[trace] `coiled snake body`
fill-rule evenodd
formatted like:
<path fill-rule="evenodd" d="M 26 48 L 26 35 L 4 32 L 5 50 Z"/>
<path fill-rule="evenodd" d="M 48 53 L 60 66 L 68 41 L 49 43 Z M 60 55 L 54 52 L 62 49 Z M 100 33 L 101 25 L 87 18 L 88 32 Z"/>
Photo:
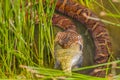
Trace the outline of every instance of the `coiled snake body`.
<path fill-rule="evenodd" d="M 87 8 L 72 0 L 58 0 L 56 6 L 56 11 L 57 11 L 70 17 L 73 18 L 81 23 L 85 25 L 91 34 L 94 42 L 95 48 L 95 56 L 94 60 L 95 64 L 98 64 L 107 62 L 110 54 L 108 53 L 111 52 L 111 45 L 112 47 L 110 40 L 110 38 L 108 32 L 105 28 L 105 25 L 100 21 L 93 20 L 89 19 L 89 15 L 91 17 L 98 18 L 94 13 Z M 76 32 L 76 30 L 75 26 L 71 21 L 66 19 L 67 18 L 62 17 L 59 15 L 55 14 L 53 17 L 53 25 L 56 25 L 62 28 L 67 31 L 72 30 L 75 32 Z M 74 43 L 78 38 L 73 39 L 69 39 L 74 41 L 70 42 L 70 41 L 65 42 L 65 37 L 62 36 L 61 38 L 63 41 L 60 40 L 59 44 L 62 45 L 63 48 L 69 48 L 72 43 L 72 42 Z M 92 73 L 91 71 L 91 75 L 98 76 L 102 77 L 105 76 L 105 71 L 96 71 L 96 69 L 101 69 L 104 67 L 99 67 L 95 69 L 94 69 Z M 68 33 L 66 32 L 61 32 L 61 34 L 65 35 Z M 67 45 L 68 43 L 69 42 L 69 45 Z M 73 37 L 75 36 L 70 36 Z M 66 25 L 65 23 L 66 21 Z"/>
<path fill-rule="evenodd" d="M 84 24 L 91 34 L 92 37 L 94 42 L 95 48 L 94 64 L 98 64 L 107 62 L 110 54 L 109 55 L 110 51 L 111 53 L 112 47 L 108 31 L 105 29 L 105 25 L 100 21 L 90 19 L 89 17 L 98 18 L 94 13 L 87 8 L 81 5 L 73 0 L 57 0 L 56 6 L 55 10 L 63 14 L 63 15 L 67 15 L 67 16 L 72 18 L 78 21 L 83 24 Z M 65 17 L 61 16 L 57 14 L 54 14 L 52 19 L 53 25 L 57 25 L 57 26 L 62 28 L 65 31 L 63 32 L 58 32 L 55 39 L 61 47 L 61 48 L 56 51 L 55 57 L 57 57 L 59 62 L 62 61 L 63 69 L 68 70 L 70 73 L 71 68 L 75 66 L 76 64 L 74 63 L 81 64 L 82 58 L 83 40 L 81 36 L 81 35 L 78 34 L 76 30 L 76 27 L 73 22 L 68 19 Z M 101 67 L 98 67 L 93 70 L 90 74 L 94 76 L 104 77 L 105 75 L 105 71 L 101 71 L 101 69 L 107 67 L 105 66 Z M 68 66 L 64 67 L 67 63 L 64 62 L 65 60 L 69 62 L 70 62 L 70 58 L 72 58 L 75 60 L 72 60 L 71 64 L 68 64 Z M 67 53 L 67 57 L 66 57 L 60 53 L 58 52 Z M 56 64 L 56 68 L 57 66 L 59 64 Z M 67 49 L 64 51 L 62 50 Z M 71 55 L 73 56 L 68 56 Z M 62 56 L 63 58 L 60 57 Z M 56 55 L 57 54 L 59 55 Z"/>

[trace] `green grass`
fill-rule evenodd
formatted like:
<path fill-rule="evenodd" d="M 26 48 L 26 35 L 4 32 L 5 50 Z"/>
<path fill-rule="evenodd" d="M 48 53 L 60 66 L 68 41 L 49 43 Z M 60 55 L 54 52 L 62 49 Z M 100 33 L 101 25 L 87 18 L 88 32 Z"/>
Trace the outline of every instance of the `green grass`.
<path fill-rule="evenodd" d="M 83 80 L 106 80 L 106 78 L 98 78 L 80 74 L 75 73 L 71 76 L 65 74 L 61 71 L 52 69 L 49 68 L 53 66 L 54 60 L 54 35 L 53 31 L 52 22 L 51 20 L 54 12 L 56 0 L 52 6 L 50 4 L 50 0 L 45 0 L 47 1 L 43 4 L 42 0 L 38 0 L 39 2 L 37 3 L 33 0 L 28 0 L 28 4 L 26 7 L 26 1 L 22 0 L 0 0 L 0 78 L 3 79 L 33 79 L 35 78 L 40 79 L 36 75 L 40 76 L 44 79 L 48 79 L 53 78 L 51 79 L 62 78 L 68 80 L 82 79 Z M 114 18 L 116 21 L 120 16 L 120 12 L 119 11 L 110 0 L 108 0 L 111 5 L 115 10 L 118 14 L 113 13 L 107 9 L 102 5 L 96 1 L 94 0 L 86 0 L 86 2 L 79 0 L 81 3 L 87 6 L 92 9 L 93 4 L 92 3 L 96 4 L 98 6 L 102 7 L 105 12 L 106 12 L 106 16 Z M 79 70 L 87 69 L 99 66 L 103 66 L 101 65 L 96 65 L 91 67 L 87 67 L 79 68 Z M 39 24 L 36 24 L 36 11 L 38 11 L 37 15 L 38 13 Z M 118 24 L 114 22 L 109 22 L 108 20 L 104 23 L 108 24 L 112 24 L 113 23 L 117 26 Z M 111 64 L 110 61 L 109 63 L 103 64 L 103 65 L 110 64 Z M 20 66 L 20 65 L 25 65 L 21 67 Z M 31 5 L 30 5 L 32 2 L 32 8 Z M 46 67 L 50 67 L 48 68 L 44 68 Z M 119 77 L 119 76 L 120 75 L 116 76 Z M 108 21 L 109 23 L 106 22 Z"/>
<path fill-rule="evenodd" d="M 52 25 L 51 21 L 52 15 L 54 12 L 55 5 L 52 5 L 51 9 L 48 1 L 45 3 L 47 4 L 44 8 L 42 0 L 39 1 L 39 4 L 37 4 L 32 0 L 31 2 L 28 0 L 28 4 L 33 3 L 32 6 L 34 7 L 30 7 L 30 5 L 25 6 L 27 2 L 26 1 L 16 0 L 7 0 L 5 1 L 0 1 L 0 78 L 6 78 L 13 77 L 16 75 L 21 73 L 21 71 L 19 67 L 20 64 L 35 66 L 48 66 L 50 63 L 53 57 L 54 47 L 54 41 Z M 35 14 L 36 11 L 38 11 L 39 25 L 36 25 L 35 18 L 36 15 Z M 37 30 L 39 32 L 36 34 Z M 37 41 L 34 40 L 36 39 Z M 36 36 L 37 34 L 37 38 Z"/>
<path fill-rule="evenodd" d="M 87 80 L 107 80 L 107 78 L 99 78 L 85 75 L 82 74 L 72 73 L 72 75 L 65 74 L 65 73 L 59 70 L 44 68 L 45 67 L 41 67 L 37 68 L 39 67 L 34 67 L 21 65 L 21 68 L 23 68 L 30 72 L 31 72 L 32 76 L 33 75 L 35 76 L 32 78 L 37 79 L 51 79 L 55 80 L 53 79 L 57 80 L 55 79 L 69 80 L 80 80 L 78 79 Z"/>

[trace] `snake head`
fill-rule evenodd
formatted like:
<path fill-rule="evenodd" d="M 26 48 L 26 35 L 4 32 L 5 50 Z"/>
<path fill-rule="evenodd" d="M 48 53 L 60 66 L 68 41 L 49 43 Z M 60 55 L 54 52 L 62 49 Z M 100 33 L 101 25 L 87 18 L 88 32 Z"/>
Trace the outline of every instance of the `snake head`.
<path fill-rule="evenodd" d="M 72 44 L 76 43 L 81 45 L 81 48 L 82 50 L 83 42 L 81 35 L 79 35 L 76 31 L 72 30 L 68 30 L 63 32 L 58 32 L 55 39 L 55 43 L 59 44 L 61 47 L 65 49 L 66 48 L 70 48 Z"/>

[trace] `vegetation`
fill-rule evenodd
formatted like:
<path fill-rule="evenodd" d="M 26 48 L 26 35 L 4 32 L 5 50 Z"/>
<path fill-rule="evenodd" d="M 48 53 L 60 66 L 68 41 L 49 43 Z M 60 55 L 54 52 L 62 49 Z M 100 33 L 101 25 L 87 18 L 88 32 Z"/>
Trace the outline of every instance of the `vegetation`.
<path fill-rule="evenodd" d="M 51 20 L 54 13 L 56 0 L 54 0 L 53 4 L 51 6 L 51 0 L 46 0 L 46 3 L 42 0 L 38 0 L 38 3 L 33 0 L 26 0 L 28 1 L 20 0 L 0 0 L 0 78 L 3 79 L 36 79 L 34 78 L 40 79 L 38 78 L 47 79 L 63 79 L 72 80 L 76 79 L 89 80 L 105 80 L 109 78 L 98 78 L 80 74 L 75 73 L 71 76 L 65 74 L 61 71 L 59 70 L 49 69 L 54 66 L 50 64 L 54 64 L 54 35 L 53 31 L 52 22 Z M 110 2 L 112 6 L 119 14 L 117 15 L 112 13 L 108 10 L 102 5 L 95 0 L 86 0 L 85 2 L 81 0 L 79 0 L 81 3 L 93 9 L 94 8 L 90 6 L 94 5 L 94 4 L 103 8 L 103 10 L 107 11 L 106 15 L 109 17 L 114 17 L 112 18 L 116 19 L 120 17 L 120 13 L 118 9 L 116 8 L 112 2 Z M 81 70 L 96 67 L 101 65 L 100 65 L 95 66 L 82 68 L 78 69 Z M 119 25 L 114 23 L 114 22 L 109 21 L 111 22 L 105 22 L 108 24 L 119 26 Z M 102 65 L 104 65 L 109 64 L 113 64 L 110 62 L 107 63 Z M 120 78 L 119 74 L 116 78 Z M 120 61 L 116 61 L 116 63 L 119 63 Z M 39 21 L 39 24 L 35 23 Z M 101 1 L 103 0 L 99 0 L 97 1 Z M 92 5 L 88 5 L 91 4 L 93 4 Z"/>
<path fill-rule="evenodd" d="M 50 65 L 51 60 L 51 56 L 53 57 L 54 47 L 53 32 L 51 21 L 52 15 L 54 13 L 55 3 L 51 8 L 50 4 L 50 0 L 45 3 L 47 4 L 45 7 L 46 10 L 44 11 L 43 3 L 42 0 L 39 1 L 38 3 L 33 0 L 32 1 L 28 0 L 28 2 L 21 0 L 9 0 L 3 1 L 1 0 L 0 3 L 0 65 L 0 78 L 10 78 L 10 77 L 14 78 L 15 76 L 16 75 L 21 73 L 21 69 L 19 67 L 20 64 L 28 65 L 33 66 L 44 66 L 44 65 L 48 66 L 49 63 Z M 37 24 L 36 21 L 37 18 L 39 18 L 39 25 L 35 25 Z M 38 11 L 38 16 L 36 16 L 36 11 Z M 48 57 L 43 57 L 46 56 Z M 37 32 L 39 33 L 36 33 Z"/>

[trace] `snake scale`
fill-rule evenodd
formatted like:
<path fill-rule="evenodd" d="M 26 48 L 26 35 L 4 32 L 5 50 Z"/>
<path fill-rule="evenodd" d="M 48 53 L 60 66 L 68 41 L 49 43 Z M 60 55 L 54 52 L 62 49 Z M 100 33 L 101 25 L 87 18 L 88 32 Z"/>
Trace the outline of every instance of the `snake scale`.
<path fill-rule="evenodd" d="M 106 30 L 105 26 L 101 21 L 97 21 L 95 20 L 89 19 L 89 15 L 91 17 L 98 18 L 94 13 L 87 8 L 81 5 L 73 0 L 58 0 L 56 6 L 55 10 L 76 20 L 85 25 L 89 31 L 93 39 L 95 47 L 95 53 L 94 60 L 94 64 L 98 64 L 107 62 L 110 55 L 109 53 L 112 51 L 112 47 L 108 31 Z M 60 16 L 61 15 L 54 14 L 53 19 L 53 25 L 56 25 L 64 29 L 65 30 L 72 29 L 70 30 L 76 31 L 75 25 L 69 20 L 64 17 Z M 97 67 L 99 68 L 95 68 L 90 74 L 96 76 L 102 77 L 105 76 L 105 71 L 100 71 L 98 70 L 106 67 Z M 67 47 L 63 44 L 61 44 L 65 47 L 63 48 Z"/>

